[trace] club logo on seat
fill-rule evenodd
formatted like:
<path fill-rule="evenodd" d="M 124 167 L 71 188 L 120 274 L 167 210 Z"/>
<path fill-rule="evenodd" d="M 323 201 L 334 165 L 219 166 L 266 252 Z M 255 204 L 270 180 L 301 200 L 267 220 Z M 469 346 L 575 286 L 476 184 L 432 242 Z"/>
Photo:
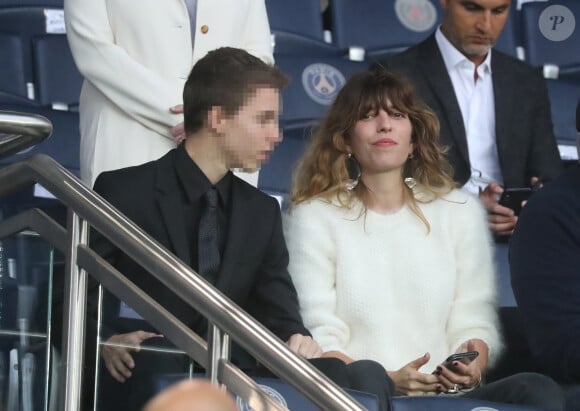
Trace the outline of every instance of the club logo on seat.
<path fill-rule="evenodd" d="M 261 389 L 271 398 L 277 403 L 287 408 L 288 408 L 287 402 L 281 394 L 277 391 L 271 387 L 263 384 L 258 384 Z M 236 400 L 237 405 L 240 411 L 253 411 L 250 405 L 243 401 L 243 399 L 238 396 Z"/>
<path fill-rule="evenodd" d="M 423 32 L 432 30 L 437 20 L 437 12 L 434 5 L 428 0 L 396 0 L 394 7 L 397 17 L 403 26 L 412 31 L 417 32 Z"/>
<path fill-rule="evenodd" d="M 538 22 L 540 31 L 546 39 L 556 42 L 563 41 L 569 38 L 573 33 L 575 29 L 575 19 L 574 15 L 570 9 L 561 5 L 552 5 L 545 8 L 540 15 Z"/>
<path fill-rule="evenodd" d="M 330 65 L 322 63 L 317 63 L 309 65 L 305 68 L 302 74 L 302 82 L 304 89 L 308 96 L 318 103 L 324 105 L 330 105 L 342 87 L 345 83 L 345 79 L 342 73 L 337 69 Z"/>

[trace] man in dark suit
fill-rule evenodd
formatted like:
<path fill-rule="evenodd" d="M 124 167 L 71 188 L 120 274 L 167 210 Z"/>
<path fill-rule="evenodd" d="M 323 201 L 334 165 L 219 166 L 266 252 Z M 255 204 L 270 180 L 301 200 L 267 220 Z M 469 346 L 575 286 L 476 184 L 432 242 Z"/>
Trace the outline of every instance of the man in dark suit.
<path fill-rule="evenodd" d="M 381 62 L 382 66 L 401 72 L 412 80 L 418 93 L 438 116 L 441 126 L 441 143 L 448 148 L 447 156 L 454 169 L 456 182 L 480 197 L 489 212 L 489 227 L 495 235 L 511 235 L 517 219 L 512 210 L 497 203 L 505 187 L 521 187 L 536 186 L 558 175 L 561 170 L 561 163 L 553 131 L 548 95 L 545 83 L 540 73 L 523 63 L 500 52 L 491 49 L 504 27 L 512 0 L 440 0 L 444 13 L 441 27 L 426 40 L 398 55 Z"/>
<path fill-rule="evenodd" d="M 198 271 L 205 256 L 198 255 L 200 218 L 205 206 L 205 194 L 211 190 L 217 195 L 217 247 L 219 251 L 219 269 L 204 277 L 227 296 L 247 311 L 280 338 L 296 353 L 306 358 L 321 356 L 320 348 L 303 324 L 299 312 L 296 292 L 287 271 L 288 255 L 281 227 L 281 217 L 278 202 L 232 174 L 230 168 L 257 169 L 281 139 L 278 121 L 280 100 L 279 91 L 288 81 L 283 73 L 241 50 L 224 48 L 209 53 L 194 66 L 184 88 L 185 142 L 158 160 L 143 165 L 100 174 L 93 188 L 165 247 Z M 138 352 L 141 344 L 164 345 L 163 338 L 128 306 L 108 299 L 104 307 L 104 336 L 107 340 L 102 350 L 105 367 L 118 383 L 124 383 L 121 396 L 113 396 L 108 389 L 102 389 L 101 409 L 140 409 L 148 395 L 153 394 L 150 379 L 150 373 L 188 371 L 188 362 L 184 356 Z M 96 241 L 95 246 L 113 265 L 201 336 L 205 336 L 207 326 L 204 318 L 173 294 L 145 270 L 108 243 Z M 231 359 L 245 369 L 255 366 L 246 355 L 234 352 Z M 114 387 L 118 384 L 110 380 L 105 386 Z M 111 404 L 104 405 L 105 397 L 111 397 Z"/>

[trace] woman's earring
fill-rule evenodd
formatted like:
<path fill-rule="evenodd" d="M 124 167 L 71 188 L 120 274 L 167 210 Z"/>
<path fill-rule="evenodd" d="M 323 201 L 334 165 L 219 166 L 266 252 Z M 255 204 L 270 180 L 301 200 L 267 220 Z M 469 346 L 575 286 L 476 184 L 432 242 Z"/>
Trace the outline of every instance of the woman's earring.
<path fill-rule="evenodd" d="M 346 166 L 348 174 L 349 180 L 346 182 L 345 187 L 349 191 L 354 189 L 358 184 L 360 180 L 361 174 L 360 166 L 358 162 L 352 153 L 348 153 L 346 160 Z"/>
<path fill-rule="evenodd" d="M 412 177 L 407 177 L 404 179 L 404 183 L 408 186 L 407 187 L 412 190 L 416 185 L 416 182 L 414 178 Z"/>

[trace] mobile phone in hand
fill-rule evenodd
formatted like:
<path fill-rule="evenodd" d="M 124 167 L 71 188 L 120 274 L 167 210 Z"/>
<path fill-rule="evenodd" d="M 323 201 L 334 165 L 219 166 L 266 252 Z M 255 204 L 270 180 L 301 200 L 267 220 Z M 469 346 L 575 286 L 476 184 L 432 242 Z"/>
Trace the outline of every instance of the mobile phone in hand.
<path fill-rule="evenodd" d="M 520 188 L 506 188 L 501 195 L 499 202 L 500 205 L 507 207 L 513 210 L 515 215 L 519 215 L 521 211 L 522 207 L 522 202 L 526 201 L 529 199 L 533 192 L 532 188 L 526 187 L 522 187 Z"/>
<path fill-rule="evenodd" d="M 446 358 L 442 365 L 451 371 L 456 372 L 457 370 L 453 363 L 457 361 L 460 361 L 465 364 L 468 364 L 476 358 L 478 357 L 479 353 L 478 351 L 469 351 L 467 352 L 455 353 Z M 437 370 L 433 372 L 433 373 L 437 373 Z"/>

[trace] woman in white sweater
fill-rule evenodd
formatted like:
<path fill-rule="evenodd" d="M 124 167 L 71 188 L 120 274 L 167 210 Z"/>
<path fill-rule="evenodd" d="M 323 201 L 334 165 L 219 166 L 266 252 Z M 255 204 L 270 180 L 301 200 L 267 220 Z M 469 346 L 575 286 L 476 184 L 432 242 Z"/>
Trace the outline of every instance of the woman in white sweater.
<path fill-rule="evenodd" d="M 408 82 L 385 71 L 371 71 L 357 74 L 347 82 L 316 133 L 296 173 L 292 195 L 293 205 L 285 225 L 290 258 L 289 269 L 298 292 L 304 322 L 327 355 L 348 362 L 364 359 L 376 360 L 385 367 L 399 395 L 431 395 L 458 391 L 474 398 L 539 406 L 549 409 L 563 409 L 559 388 L 549 378 L 536 374 L 522 374 L 481 387 L 482 375 L 501 350 L 496 313 L 496 299 L 490 237 L 487 230 L 485 212 L 475 197 L 454 188 L 449 166 L 438 143 L 439 129 L 435 115 L 418 100 Z M 451 353 L 477 350 L 479 356 L 470 362 L 455 361 L 455 372 L 441 364 Z"/>

